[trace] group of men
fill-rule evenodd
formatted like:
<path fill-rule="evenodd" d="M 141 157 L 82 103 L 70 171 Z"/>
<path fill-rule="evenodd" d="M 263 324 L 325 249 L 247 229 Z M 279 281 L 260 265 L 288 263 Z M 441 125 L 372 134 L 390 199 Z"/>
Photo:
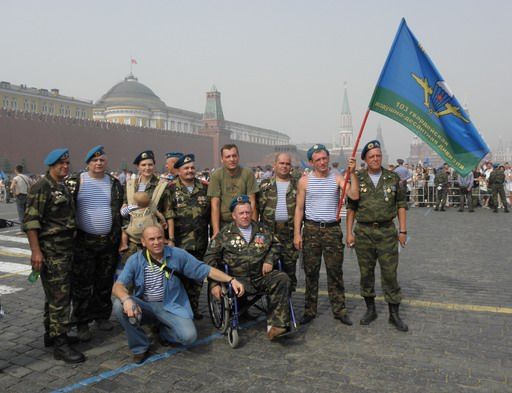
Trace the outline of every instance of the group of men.
<path fill-rule="evenodd" d="M 269 296 L 268 339 L 273 340 L 287 333 L 290 328 L 289 298 L 297 286 L 296 267 L 299 251 L 303 254 L 305 277 L 305 307 L 301 325 L 311 322 L 317 315 L 319 273 L 322 256 L 326 265 L 329 299 L 334 317 L 346 325 L 352 325 L 345 303 L 343 276 L 343 236 L 338 213 L 341 191 L 346 187 L 348 200 L 347 245 L 355 248 L 361 272 L 361 291 L 368 308 L 360 323 L 366 326 L 376 318 L 374 272 L 377 259 L 381 265 L 383 290 L 390 309 L 390 321 L 399 331 L 409 330 L 398 314 L 401 295 L 397 280 L 398 242 L 403 247 L 406 241 L 405 195 L 400 186 L 398 175 L 383 168 L 379 141 L 371 141 L 364 146 L 361 157 L 368 169 L 355 172 L 356 160 L 350 159 L 348 166 L 351 175 L 346 179 L 331 169 L 329 152 L 324 145 L 316 144 L 306 153 L 313 171 L 299 178 L 292 176 L 290 155 L 282 152 L 275 157 L 274 176 L 263 181 L 259 187 L 251 170 L 241 166 L 237 145 L 224 145 L 221 150 L 222 167 L 212 173 L 209 184 L 197 179 L 194 154 L 168 153 L 166 165 L 169 172 L 159 180 L 166 185 L 159 207 L 164 210 L 166 231 L 158 224 L 144 228 L 140 246 L 127 261 L 119 278 L 113 286 L 113 275 L 119 256 L 117 250 L 122 223 L 121 210 L 127 193 L 117 180 L 106 173 L 107 159 L 103 146 L 95 146 L 85 157 L 86 171 L 69 177 L 69 153 L 67 149 L 54 150 L 44 159 L 49 171 L 29 192 L 23 228 L 27 234 L 32 253 L 31 260 L 34 270 L 40 271 L 45 294 L 45 345 L 54 345 L 54 357 L 72 363 L 84 361 L 86 357 L 71 344 L 92 339 L 89 324 L 94 321 L 100 331 L 114 328 L 109 320 L 112 309 L 126 332 L 135 361 L 141 362 L 148 356 L 150 342 L 140 324 L 148 323 L 159 325 L 158 335 L 163 343 L 190 343 L 197 337 L 192 318 L 199 319 L 198 300 L 204 278 L 220 283 L 231 283 L 237 295 L 265 291 Z M 138 165 L 145 160 L 155 161 L 152 152 L 143 152 L 135 160 Z M 212 285 L 212 296 L 222 296 L 218 285 Z M 71 325 L 77 325 L 77 336 L 67 336 Z M 397 215 L 399 226 L 398 232 L 393 221 Z M 224 274 L 224 263 L 230 268 Z M 111 295 L 117 300 L 112 306 Z"/>

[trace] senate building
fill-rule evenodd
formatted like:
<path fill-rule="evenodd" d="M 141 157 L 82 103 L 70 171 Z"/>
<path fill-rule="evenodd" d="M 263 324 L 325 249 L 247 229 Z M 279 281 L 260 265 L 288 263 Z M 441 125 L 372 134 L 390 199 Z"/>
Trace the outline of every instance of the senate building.
<path fill-rule="evenodd" d="M 82 155 L 92 146 L 102 143 L 108 153 L 110 169 L 130 168 L 134 156 L 144 149 L 154 149 L 158 164 L 162 165 L 166 151 L 178 151 L 195 153 L 199 167 L 216 167 L 220 165 L 220 147 L 226 144 L 234 143 L 238 145 L 242 161 L 245 165 L 252 166 L 272 163 L 276 152 L 288 152 L 300 159 L 303 154 L 290 144 L 290 137 L 282 132 L 225 119 L 221 99 L 221 94 L 214 86 L 206 94 L 204 112 L 197 112 L 168 106 L 147 86 L 140 82 L 131 72 L 129 75 L 109 89 L 95 102 L 62 95 L 58 89 L 45 89 L 14 85 L 3 81 L 0 86 L 0 98 L 3 105 L 0 111 L 0 136 L 3 142 L 0 147 L 0 165 L 11 166 L 21 161 L 25 162 L 31 171 L 41 171 L 43 158 L 47 152 L 59 146 L 69 147 L 73 169 L 83 167 Z M 31 144 L 20 143 L 20 138 L 31 141 Z"/>

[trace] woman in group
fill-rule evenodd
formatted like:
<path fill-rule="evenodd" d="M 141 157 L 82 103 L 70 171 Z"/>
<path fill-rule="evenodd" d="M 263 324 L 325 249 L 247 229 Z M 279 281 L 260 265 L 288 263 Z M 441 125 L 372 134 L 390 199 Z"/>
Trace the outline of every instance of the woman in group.
<path fill-rule="evenodd" d="M 143 192 L 148 193 L 151 201 L 151 206 L 156 208 L 164 216 L 166 220 L 170 220 L 169 211 L 169 189 L 167 181 L 161 182 L 159 178 L 155 173 L 155 160 L 153 151 L 147 150 L 138 154 L 133 163 L 136 165 L 138 174 L 135 178 L 127 180 L 124 199 L 124 204 L 121 210 L 123 218 L 128 219 L 130 216 L 130 211 L 135 208 L 134 195 L 137 192 Z M 127 250 L 122 252 L 122 263 L 124 264 L 129 257 L 142 247 L 141 244 L 130 242 Z M 163 226 L 166 227 L 166 222 Z"/>

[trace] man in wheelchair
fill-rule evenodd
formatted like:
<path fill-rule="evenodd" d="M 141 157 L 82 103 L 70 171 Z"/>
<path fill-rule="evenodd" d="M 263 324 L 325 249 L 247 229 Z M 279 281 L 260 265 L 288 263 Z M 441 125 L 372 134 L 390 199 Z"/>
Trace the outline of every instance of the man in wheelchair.
<path fill-rule="evenodd" d="M 213 267 L 207 265 L 180 248 L 164 245 L 165 238 L 161 226 L 149 226 L 144 229 L 141 240 L 144 248 L 129 258 L 122 272 L 113 287 L 112 293 L 115 298 L 114 307 L 114 312 L 126 332 L 129 346 L 134 354 L 134 361 L 141 364 L 149 354 L 150 341 L 140 325 L 148 323 L 158 323 L 160 327 L 160 337 L 163 342 L 189 344 L 196 340 L 197 334 L 193 319 L 193 314 L 187 294 L 178 275 L 183 275 L 194 280 L 202 280 L 206 277 L 221 282 L 229 282 L 237 296 L 242 296 L 244 292 L 244 286 L 234 278 Z M 133 295 L 128 292 L 129 286 L 133 288 Z"/>
<path fill-rule="evenodd" d="M 267 337 L 272 340 L 284 335 L 290 330 L 290 315 L 289 298 L 291 282 L 287 274 L 276 270 L 279 251 L 279 243 L 270 230 L 262 224 L 251 220 L 252 210 L 249 197 L 244 195 L 233 198 L 230 207 L 233 221 L 221 229 L 215 238 L 211 240 L 209 247 L 204 257 L 204 261 L 211 266 L 222 269 L 224 264 L 228 265 L 230 275 L 243 284 L 245 291 L 248 295 L 264 292 L 268 295 L 269 304 L 267 317 L 270 327 L 267 333 Z M 218 299 L 221 295 L 221 285 L 214 285 L 211 289 L 212 295 Z"/>

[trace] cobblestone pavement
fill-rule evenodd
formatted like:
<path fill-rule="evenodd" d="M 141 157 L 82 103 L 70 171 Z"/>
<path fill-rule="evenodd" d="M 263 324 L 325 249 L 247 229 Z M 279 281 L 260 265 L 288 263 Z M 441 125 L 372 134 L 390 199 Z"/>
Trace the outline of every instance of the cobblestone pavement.
<path fill-rule="evenodd" d="M 350 328 L 333 319 L 325 292 L 326 284 L 325 271 L 321 276 L 319 315 L 312 323 L 302 328 L 295 337 L 271 344 L 265 337 L 265 322 L 258 321 L 241 331 L 242 346 L 234 350 L 229 347 L 225 338 L 216 334 L 207 317 L 198 323 L 200 341 L 188 348 L 155 347 L 157 354 L 140 366 L 132 363 L 123 332 L 117 323 L 114 331 L 106 333 L 93 330 L 93 341 L 79 346 L 88 359 L 84 364 L 73 366 L 54 360 L 50 349 L 44 348 L 42 318 L 43 294 L 40 282 L 29 284 L 26 279 L 30 269 L 28 245 L 24 236 L 16 236 L 17 228 L 0 229 L 0 295 L 6 314 L 0 321 L 0 390 L 7 392 L 72 391 L 113 392 L 429 392 L 512 392 L 512 214 L 494 213 L 479 208 L 476 213 L 458 213 L 454 208 L 442 213 L 423 208 L 410 210 L 408 223 L 409 243 L 401 253 L 399 276 L 405 299 L 400 311 L 411 330 L 407 333 L 399 333 L 387 321 L 387 306 L 380 297 L 377 303 L 379 318 L 367 328 L 356 323 L 364 311 L 364 303 L 358 294 L 359 275 L 354 253 L 347 250 L 344 265 L 348 307 L 355 324 Z M 0 218 L 15 218 L 15 206 L 1 204 Z M 302 284 L 294 297 L 296 313 L 301 316 L 303 304 Z M 201 304 L 203 315 L 208 315 L 204 295 Z M 299 272 L 300 284 L 304 275 Z"/>

